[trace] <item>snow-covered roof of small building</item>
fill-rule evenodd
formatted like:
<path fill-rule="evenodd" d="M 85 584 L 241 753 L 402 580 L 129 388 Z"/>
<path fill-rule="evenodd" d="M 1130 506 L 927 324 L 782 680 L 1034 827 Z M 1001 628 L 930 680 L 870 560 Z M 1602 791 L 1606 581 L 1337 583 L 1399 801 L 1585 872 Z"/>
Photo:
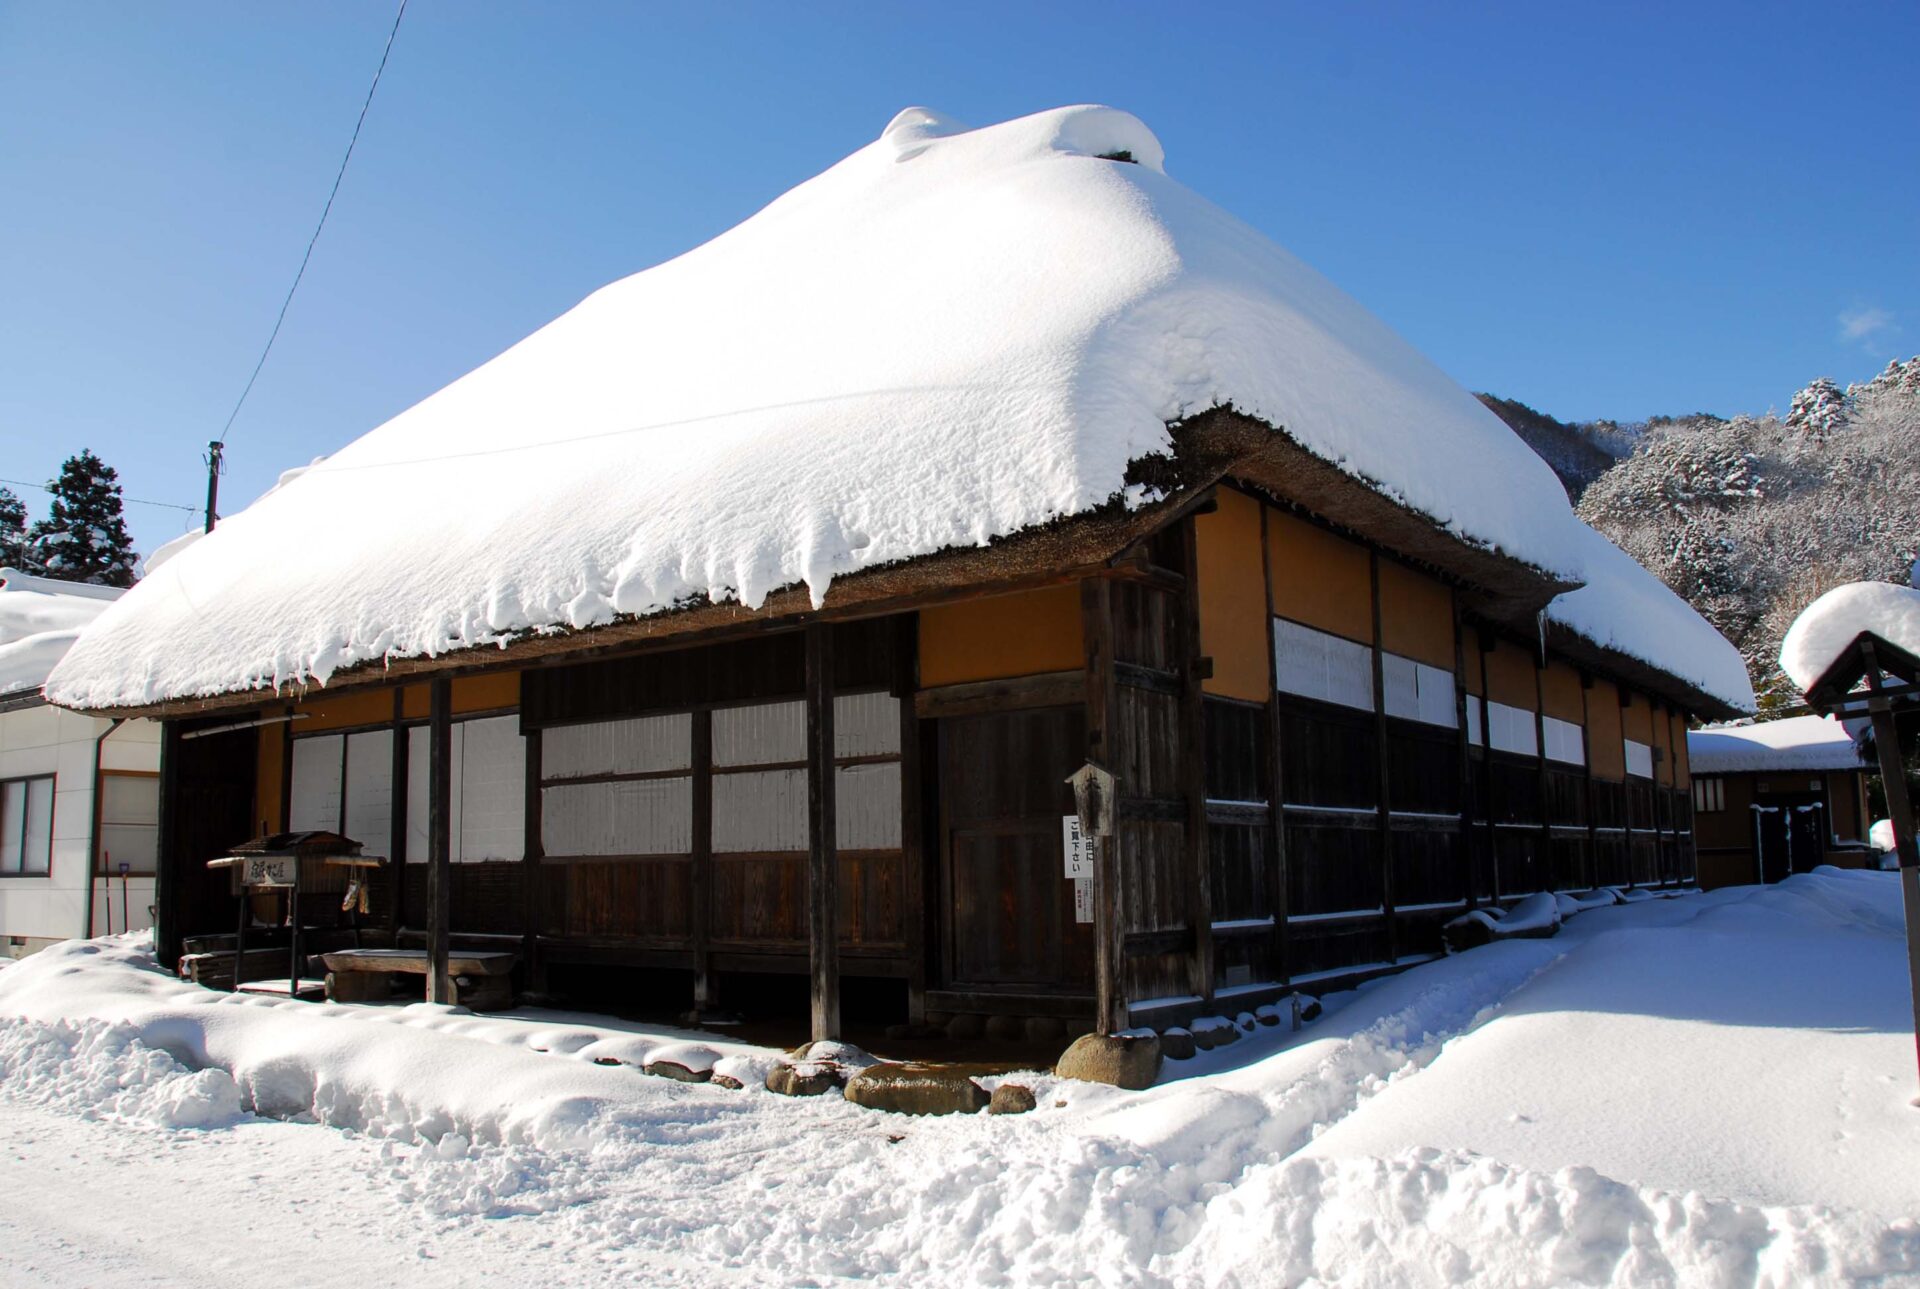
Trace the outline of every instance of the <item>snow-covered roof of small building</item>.
<path fill-rule="evenodd" d="M 504 353 L 305 471 L 152 572 L 58 667 L 48 693 L 68 706 L 132 708 L 327 677 L 353 664 L 420 656 L 655 613 L 705 599 L 758 607 L 773 589 L 804 584 L 819 605 L 836 576 L 991 540 L 1121 498 L 1136 507 L 1148 497 L 1126 481 L 1129 463 L 1170 449 L 1169 422 L 1230 404 L 1469 545 L 1501 553 L 1565 582 L 1583 581 L 1596 548 L 1548 467 L 1477 400 L 1313 269 L 1165 174 L 1160 141 L 1131 114 L 1083 105 L 971 130 L 924 108 L 902 112 L 875 141 L 700 248 L 607 287 Z M 1632 610 L 1657 616 L 1643 628 L 1599 626 L 1654 666 L 1705 684 L 1731 706 L 1750 707 L 1750 690 L 1687 651 L 1698 620 L 1642 571 Z M 1611 594 L 1575 618 L 1592 626 L 1627 601 Z"/>
<path fill-rule="evenodd" d="M 53 668 L 68 651 L 81 630 L 122 594 L 121 590 L 35 577 L 10 568 L 0 568 L 0 696 L 13 696 L 39 690 Z"/>
<path fill-rule="evenodd" d="M 1860 634 L 1869 632 L 1915 656 L 1920 656 L 1920 590 L 1891 583 L 1863 582 L 1842 585 L 1823 594 L 1799 614 L 1783 638 L 1779 658 L 1782 669 L 1803 691 L 1816 685 Z"/>
<path fill-rule="evenodd" d="M 1746 725 L 1709 727 L 1688 733 L 1689 769 L 1694 774 L 1785 771 L 1835 771 L 1871 768 L 1843 723 L 1818 715 L 1804 715 Z"/>

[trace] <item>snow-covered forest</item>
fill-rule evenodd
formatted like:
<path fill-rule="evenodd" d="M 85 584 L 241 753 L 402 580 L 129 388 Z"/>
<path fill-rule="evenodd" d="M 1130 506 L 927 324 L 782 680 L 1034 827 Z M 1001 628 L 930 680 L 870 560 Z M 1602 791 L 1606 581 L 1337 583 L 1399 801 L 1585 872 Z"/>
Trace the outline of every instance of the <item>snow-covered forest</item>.
<path fill-rule="evenodd" d="M 1660 417 L 1638 424 L 1561 422 L 1518 403 L 1483 395 L 1483 400 L 1553 466 L 1576 500 L 1579 514 L 1667 582 L 1741 649 L 1763 707 L 1790 703 L 1796 695 L 1777 667 L 1778 644 L 1798 610 L 1831 587 L 1855 580 L 1907 581 L 1920 537 L 1920 357 L 1893 363 L 1874 380 L 1842 389 L 1830 379 L 1817 379 L 1794 395 L 1786 414 Z"/>

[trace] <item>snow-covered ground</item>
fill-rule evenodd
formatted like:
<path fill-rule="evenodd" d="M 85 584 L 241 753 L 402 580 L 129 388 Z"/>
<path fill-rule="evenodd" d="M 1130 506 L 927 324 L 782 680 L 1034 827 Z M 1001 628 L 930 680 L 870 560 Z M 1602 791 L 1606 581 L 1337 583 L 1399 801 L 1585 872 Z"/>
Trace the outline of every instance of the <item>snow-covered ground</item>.
<path fill-rule="evenodd" d="M 1041 1108 L 1023 1117 L 894 1118 L 835 1099 L 775 1098 L 749 1077 L 773 1055 L 712 1038 L 551 1013 L 480 1018 L 428 1007 L 330 1007 L 208 993 L 165 977 L 129 938 L 55 947 L 0 974 L 0 1285 L 259 1283 L 304 1284 L 820 1284 L 862 1277 L 907 1284 L 1920 1283 L 1920 1123 L 1895 876 L 1824 870 L 1776 885 L 1600 908 L 1573 916 L 1554 939 L 1498 942 L 1328 1000 L 1328 1013 L 1296 1035 L 1269 1029 L 1179 1064 L 1143 1094 L 1027 1076 Z M 631 1068 L 669 1051 L 743 1075 L 746 1091 L 676 1083 Z"/>

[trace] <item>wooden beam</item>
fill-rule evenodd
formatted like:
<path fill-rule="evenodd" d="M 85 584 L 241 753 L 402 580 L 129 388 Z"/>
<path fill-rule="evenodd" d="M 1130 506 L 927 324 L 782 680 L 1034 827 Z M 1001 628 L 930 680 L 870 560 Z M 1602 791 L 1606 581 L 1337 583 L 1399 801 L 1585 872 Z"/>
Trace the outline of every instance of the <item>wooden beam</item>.
<path fill-rule="evenodd" d="M 1187 805 L 1184 842 L 1189 873 L 1188 916 L 1193 929 L 1194 941 L 1191 959 L 1191 991 L 1205 999 L 1213 999 L 1216 974 L 1211 911 L 1211 859 L 1208 832 L 1205 753 L 1205 715 L 1199 607 L 1200 582 L 1197 555 L 1198 536 L 1196 521 L 1190 516 L 1182 522 L 1184 588 L 1180 594 L 1182 659 L 1181 718 L 1184 752 L 1181 761 L 1181 781 Z"/>
<path fill-rule="evenodd" d="M 807 725 L 809 860 L 809 962 L 811 982 L 811 1035 L 814 1041 L 838 1040 L 841 1034 L 837 907 L 837 869 L 835 788 L 832 627 L 818 621 L 807 626 L 805 638 L 805 694 Z"/>
<path fill-rule="evenodd" d="M 430 681 L 428 853 L 428 966 L 426 1001 L 450 1006 L 455 1000 L 454 986 L 449 971 L 450 915 L 451 787 L 452 762 L 451 679 L 440 677 Z"/>
<path fill-rule="evenodd" d="M 908 962 L 908 1023 L 924 1024 L 929 973 L 929 919 L 928 892 L 938 889 L 937 881 L 929 880 L 924 833 L 922 776 L 926 769 L 921 747 L 921 731 L 914 699 L 918 678 L 918 615 L 910 612 L 897 620 L 894 644 L 895 692 L 903 697 L 899 704 L 900 720 L 901 839 L 904 870 L 903 930 Z"/>
<path fill-rule="evenodd" d="M 1265 631 L 1268 678 L 1266 707 L 1266 763 L 1264 767 L 1268 799 L 1267 841 L 1262 857 L 1266 872 L 1270 909 L 1274 922 L 1270 944 L 1269 972 L 1283 984 L 1290 983 L 1288 862 L 1284 813 L 1284 751 L 1278 689 L 1269 521 L 1270 507 L 1263 502 L 1260 508 L 1261 565 L 1265 607 Z"/>
<path fill-rule="evenodd" d="M 1542 890 L 1552 890 L 1554 864 L 1551 826 L 1553 822 L 1549 798 L 1549 770 L 1545 747 L 1544 677 L 1545 663 L 1543 647 L 1534 654 L 1536 690 L 1536 742 L 1538 789 L 1538 813 L 1540 825 L 1540 874 L 1536 885 Z"/>
<path fill-rule="evenodd" d="M 1118 1032 L 1129 1025 L 1123 978 L 1125 915 L 1120 868 L 1118 828 L 1113 836 L 1098 839 L 1095 870 L 1095 1025 L 1102 1032 Z M 1113 650 L 1111 582 L 1093 577 L 1082 581 L 1082 607 L 1087 760 L 1110 770 L 1114 753 L 1115 678 Z M 1124 796 L 1126 784 L 1116 786 Z"/>
<path fill-rule="evenodd" d="M 694 960 L 693 1005 L 696 1020 L 717 1004 L 717 993 L 710 953 L 714 864 L 712 845 L 712 710 L 704 709 L 691 713 L 691 843 L 690 922 Z"/>
<path fill-rule="evenodd" d="M 912 706 L 917 716 L 926 719 L 994 713 L 1030 708 L 1073 705 L 1082 701 L 1086 692 L 1085 670 L 1076 669 L 1019 677 L 960 683 L 918 690 L 912 694 Z"/>
<path fill-rule="evenodd" d="M 387 841 L 389 863 L 387 871 L 391 882 L 387 924 L 388 931 L 396 934 L 405 923 L 405 869 L 408 831 L 407 810 L 410 730 L 403 724 L 405 686 L 396 686 L 392 693 L 390 785 L 390 823 Z"/>
<path fill-rule="evenodd" d="M 543 731 L 535 728 L 523 732 L 525 759 L 523 779 L 523 848 L 521 904 L 522 928 L 522 960 L 526 965 L 526 979 L 529 992 L 546 995 L 545 964 L 540 953 L 539 935 L 545 888 L 541 868 L 544 855 L 542 824 Z"/>
<path fill-rule="evenodd" d="M 180 762 L 182 751 L 180 722 L 170 720 L 161 723 L 156 841 L 154 933 L 157 958 L 163 968 L 171 972 L 180 957 L 182 930 L 179 907 L 184 864 L 206 861 L 183 853 L 178 841 L 180 822 Z M 242 888 L 240 898 L 244 909 L 246 894 Z"/>
<path fill-rule="evenodd" d="M 1471 785 L 1471 763 L 1464 639 L 1461 602 L 1457 590 L 1450 588 L 1450 602 L 1454 649 L 1455 714 L 1457 730 L 1459 834 L 1459 853 L 1456 858 L 1460 868 L 1461 884 L 1460 891 L 1469 908 L 1478 904 L 1478 896 L 1473 879 L 1473 858 L 1476 841 Z"/>
<path fill-rule="evenodd" d="M 1378 549 L 1369 549 L 1369 568 L 1372 634 L 1371 658 L 1376 756 L 1377 826 L 1382 901 L 1386 940 L 1386 960 L 1394 963 L 1398 958 L 1398 938 L 1394 899 L 1389 732 L 1384 690 L 1384 658 L 1379 557 Z"/>

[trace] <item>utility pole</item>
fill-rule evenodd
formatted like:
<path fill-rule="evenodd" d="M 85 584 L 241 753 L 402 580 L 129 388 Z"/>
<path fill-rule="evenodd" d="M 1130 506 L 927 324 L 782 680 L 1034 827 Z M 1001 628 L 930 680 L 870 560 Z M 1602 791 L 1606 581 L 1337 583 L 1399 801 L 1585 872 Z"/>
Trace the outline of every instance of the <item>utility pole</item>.
<path fill-rule="evenodd" d="M 208 487 L 206 504 L 204 532 L 211 533 L 217 522 L 218 479 L 223 472 L 223 457 L 224 445 L 222 441 L 216 440 L 209 443 L 207 452 L 203 458 L 208 466 Z"/>

